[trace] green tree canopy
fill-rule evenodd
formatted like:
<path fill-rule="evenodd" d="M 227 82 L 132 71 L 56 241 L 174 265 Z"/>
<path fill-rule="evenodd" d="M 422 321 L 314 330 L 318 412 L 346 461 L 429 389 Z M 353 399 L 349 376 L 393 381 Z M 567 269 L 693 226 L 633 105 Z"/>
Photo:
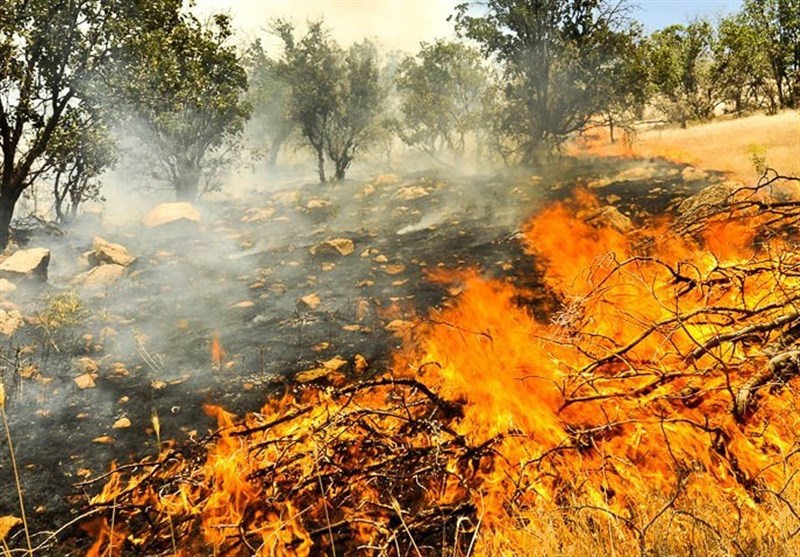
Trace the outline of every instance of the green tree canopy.
<path fill-rule="evenodd" d="M 430 43 L 423 43 L 417 55 L 405 57 L 399 67 L 396 79 L 397 89 L 401 95 L 399 133 L 403 141 L 432 155 L 443 147 L 459 156 L 463 155 L 468 134 L 477 134 L 481 126 L 482 99 L 488 86 L 489 75 L 479 51 L 460 42 L 440 40 Z"/>
<path fill-rule="evenodd" d="M 606 109 L 610 101 L 606 93 L 610 73 L 625 56 L 628 43 L 624 4 L 620 2 L 612 4 L 601 0 L 487 0 L 480 11 L 473 10 L 471 3 L 459 4 L 455 16 L 456 28 L 463 35 L 478 42 L 486 55 L 493 57 L 504 70 L 504 105 L 497 128 L 504 133 L 506 148 L 516 152 L 518 161 L 524 163 L 534 163 L 571 134 L 585 129 L 593 117 Z"/>

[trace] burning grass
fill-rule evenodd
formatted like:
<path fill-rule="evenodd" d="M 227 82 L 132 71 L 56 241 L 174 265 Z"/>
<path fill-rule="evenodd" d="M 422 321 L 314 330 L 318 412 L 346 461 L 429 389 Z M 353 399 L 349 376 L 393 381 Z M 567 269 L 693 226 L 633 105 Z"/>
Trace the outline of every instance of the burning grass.
<path fill-rule="evenodd" d="M 89 505 L 106 516 L 84 526 L 95 541 L 88 555 L 308 555 L 315 554 L 424 555 L 632 555 L 794 555 L 800 551 L 800 481 L 800 410 L 795 378 L 800 357 L 800 259 L 795 241 L 800 210 L 798 197 L 771 195 L 772 187 L 796 181 L 765 174 L 758 186 L 734 192 L 723 207 L 709 208 L 699 220 L 674 224 L 656 223 L 629 234 L 587 224 L 580 216 L 595 209 L 595 199 L 584 193 L 545 208 L 525 227 L 526 246 L 536 255 L 545 284 L 561 309 L 548 324 L 534 321 L 517 287 L 470 272 L 435 277 L 460 284 L 457 300 L 418 323 L 390 370 L 369 380 L 337 389 L 309 386 L 269 400 L 260 411 L 238 419 L 218 407 L 208 406 L 220 429 L 202 440 L 111 471 Z"/>

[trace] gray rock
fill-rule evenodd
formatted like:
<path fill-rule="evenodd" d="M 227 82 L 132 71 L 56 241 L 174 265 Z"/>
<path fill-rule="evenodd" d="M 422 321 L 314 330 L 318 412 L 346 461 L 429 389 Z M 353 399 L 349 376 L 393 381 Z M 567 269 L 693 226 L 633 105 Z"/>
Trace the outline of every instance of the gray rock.
<path fill-rule="evenodd" d="M 0 263 L 0 277 L 13 279 L 23 277 L 31 277 L 47 281 L 47 272 L 50 259 L 50 250 L 43 248 L 34 248 L 16 252 Z"/>

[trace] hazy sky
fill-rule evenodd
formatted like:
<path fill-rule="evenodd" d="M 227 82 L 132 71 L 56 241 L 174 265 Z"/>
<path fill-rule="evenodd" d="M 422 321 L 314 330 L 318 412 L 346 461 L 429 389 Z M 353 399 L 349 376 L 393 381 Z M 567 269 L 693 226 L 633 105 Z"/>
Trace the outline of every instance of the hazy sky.
<path fill-rule="evenodd" d="M 344 46 L 364 37 L 377 38 L 384 47 L 416 51 L 420 41 L 452 36 L 452 24 L 446 20 L 460 0 L 196 0 L 198 15 L 204 16 L 217 11 L 229 12 L 233 16 L 234 25 L 244 36 L 246 40 L 265 35 L 263 30 L 271 19 L 278 17 L 292 17 L 299 23 L 324 16 L 336 39 Z M 695 16 L 704 15 L 713 18 L 738 10 L 742 0 L 639 0 L 633 2 L 640 7 L 633 14 L 635 18 L 643 22 L 648 32 L 673 23 L 684 23 Z"/>

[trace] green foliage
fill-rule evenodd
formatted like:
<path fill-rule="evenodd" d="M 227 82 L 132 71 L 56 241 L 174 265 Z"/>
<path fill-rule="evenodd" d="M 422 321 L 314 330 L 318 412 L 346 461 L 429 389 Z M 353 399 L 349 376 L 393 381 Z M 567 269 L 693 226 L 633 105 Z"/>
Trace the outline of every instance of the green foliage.
<path fill-rule="evenodd" d="M 253 142 L 260 144 L 266 140 L 269 166 L 275 166 L 280 148 L 291 135 L 295 128 L 290 112 L 290 85 L 281 72 L 281 65 L 267 55 L 260 40 L 255 40 L 247 51 L 244 62 L 248 75 L 248 89 L 247 98 L 252 108 L 249 130 Z"/>
<path fill-rule="evenodd" d="M 462 43 L 442 40 L 430 44 L 422 43 L 420 50 L 415 57 L 408 56 L 401 61 L 396 79 L 397 90 L 401 94 L 399 133 L 403 142 L 433 155 L 443 147 L 458 156 L 464 155 L 467 134 L 477 135 L 481 131 L 482 102 L 487 90 L 489 74 L 479 51 Z"/>
<path fill-rule="evenodd" d="M 742 17 L 746 25 L 751 29 L 755 36 L 757 50 L 768 66 L 776 91 L 777 101 L 782 108 L 800 108 L 800 0 L 745 0 L 742 12 Z"/>
<path fill-rule="evenodd" d="M 626 55 L 630 42 L 626 36 L 623 3 L 610 4 L 600 0 L 488 0 L 480 14 L 472 13 L 470 3 L 459 4 L 456 11 L 456 28 L 463 35 L 478 42 L 485 55 L 493 57 L 501 65 L 504 72 L 504 90 L 502 110 L 498 111 L 501 120 L 497 128 L 505 136 L 498 141 L 522 163 L 533 163 L 557 146 L 567 137 L 586 128 L 594 115 L 601 113 L 609 106 L 608 85 L 614 69 Z"/>
<path fill-rule="evenodd" d="M 94 85 L 130 40 L 152 30 L 168 27 L 175 21 L 182 4 L 181 0 L 4 0 L 0 5 L 0 145 L 2 153 L 0 180 L 0 249 L 9 241 L 9 228 L 16 204 L 22 193 L 38 180 L 60 180 L 54 190 L 74 203 L 96 194 L 98 172 L 113 161 L 102 128 L 102 120 Z"/>
<path fill-rule="evenodd" d="M 114 94 L 122 100 L 143 147 L 147 147 L 144 160 L 152 177 L 165 182 L 175 189 L 178 199 L 193 201 L 200 192 L 218 188 L 218 173 L 228 162 L 229 147 L 239 138 L 249 114 L 249 104 L 242 98 L 247 86 L 246 73 L 234 48 L 225 44 L 231 34 L 228 16 L 217 15 L 205 26 L 190 15 L 182 15 L 169 26 L 153 29 L 130 40 L 120 55 L 109 81 Z"/>
<path fill-rule="evenodd" d="M 720 89 L 713 77 L 713 63 L 712 54 L 715 41 L 714 30 L 710 23 L 701 20 L 685 25 L 672 25 L 652 34 L 649 40 L 650 60 L 652 71 L 652 79 L 658 95 L 657 102 L 670 121 L 680 122 L 684 128 L 690 119 L 706 120 L 712 116 L 715 108 L 721 101 Z"/>
<path fill-rule="evenodd" d="M 345 53 L 331 37 L 322 21 L 310 22 L 307 34 L 296 40 L 294 25 L 287 20 L 276 20 L 271 29 L 283 42 L 283 57 L 278 63 L 279 72 L 290 85 L 289 112 L 304 140 L 316 155 L 320 182 L 326 182 L 325 165 L 326 155 L 335 165 L 335 180 L 343 179 L 357 152 L 364 149 L 376 132 L 377 120 L 383 102 L 384 94 L 379 82 L 380 76 L 377 53 L 373 44 L 367 40 L 355 44 Z"/>

